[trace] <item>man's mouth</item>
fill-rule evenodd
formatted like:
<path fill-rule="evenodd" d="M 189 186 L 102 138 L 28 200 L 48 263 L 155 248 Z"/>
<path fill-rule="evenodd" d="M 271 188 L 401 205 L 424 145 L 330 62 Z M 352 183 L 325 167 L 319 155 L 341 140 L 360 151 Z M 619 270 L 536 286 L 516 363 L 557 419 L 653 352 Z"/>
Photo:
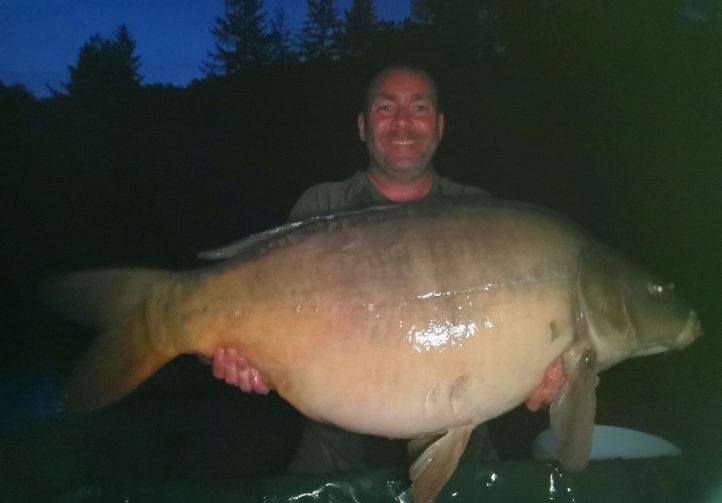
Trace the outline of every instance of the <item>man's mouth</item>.
<path fill-rule="evenodd" d="M 391 141 L 393 145 L 402 146 L 404 146 L 413 145 L 416 141 L 412 139 L 395 139 Z"/>

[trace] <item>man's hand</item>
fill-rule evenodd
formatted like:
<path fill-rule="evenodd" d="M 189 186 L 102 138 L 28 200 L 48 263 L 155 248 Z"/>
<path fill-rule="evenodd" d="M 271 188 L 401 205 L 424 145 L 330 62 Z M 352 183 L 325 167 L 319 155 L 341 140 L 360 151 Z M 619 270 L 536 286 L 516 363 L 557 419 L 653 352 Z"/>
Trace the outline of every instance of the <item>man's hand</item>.
<path fill-rule="evenodd" d="M 562 385 L 566 382 L 566 375 L 564 371 L 561 359 L 557 359 L 547 370 L 544 380 L 540 386 L 533 391 L 526 403 L 527 408 L 532 411 L 536 411 L 551 404 Z"/>
<path fill-rule="evenodd" d="M 212 358 L 212 370 L 214 377 L 222 380 L 231 385 L 238 386 L 243 392 L 253 392 L 263 394 L 269 393 L 270 389 L 264 381 L 257 369 L 249 365 L 247 359 L 240 355 L 235 348 L 219 348 L 215 352 Z"/>

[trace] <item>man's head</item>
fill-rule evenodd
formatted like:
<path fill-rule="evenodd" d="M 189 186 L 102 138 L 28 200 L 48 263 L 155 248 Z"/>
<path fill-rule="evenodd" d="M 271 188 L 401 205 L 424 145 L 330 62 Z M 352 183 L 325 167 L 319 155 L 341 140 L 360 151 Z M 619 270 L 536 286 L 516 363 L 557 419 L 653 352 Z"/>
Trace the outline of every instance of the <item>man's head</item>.
<path fill-rule="evenodd" d="M 444 115 L 439 112 L 437 90 L 432 78 L 423 70 L 409 66 L 394 66 L 381 71 L 371 82 L 367 90 L 364 109 L 358 116 L 357 122 L 360 138 L 366 143 L 370 156 L 369 172 L 397 181 L 413 181 L 429 174 L 432 169 L 432 158 L 442 136 L 444 127 Z"/>

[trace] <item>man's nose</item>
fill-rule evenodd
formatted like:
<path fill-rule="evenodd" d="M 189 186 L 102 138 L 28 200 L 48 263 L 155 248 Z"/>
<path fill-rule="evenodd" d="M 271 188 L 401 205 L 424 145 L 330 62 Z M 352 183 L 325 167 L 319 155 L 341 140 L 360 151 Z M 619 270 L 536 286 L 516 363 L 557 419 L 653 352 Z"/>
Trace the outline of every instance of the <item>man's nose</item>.
<path fill-rule="evenodd" d="M 394 115 L 392 123 L 395 127 L 405 126 L 409 121 L 410 117 L 410 112 L 403 107 L 399 107 Z"/>

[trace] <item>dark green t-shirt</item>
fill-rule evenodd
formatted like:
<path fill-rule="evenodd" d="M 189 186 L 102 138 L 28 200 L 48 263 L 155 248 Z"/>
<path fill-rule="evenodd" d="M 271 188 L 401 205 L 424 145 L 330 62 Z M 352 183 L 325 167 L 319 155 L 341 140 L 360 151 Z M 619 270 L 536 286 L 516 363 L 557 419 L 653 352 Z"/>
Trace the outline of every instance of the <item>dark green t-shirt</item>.
<path fill-rule="evenodd" d="M 315 216 L 329 215 L 341 211 L 355 210 L 381 204 L 392 203 L 373 186 L 365 172 L 357 171 L 354 175 L 344 181 L 322 183 L 308 188 L 300 197 L 290 212 L 288 221 L 296 221 Z M 441 196 L 489 195 L 486 191 L 474 186 L 463 185 L 452 181 L 435 173 L 432 176 L 432 185 L 425 198 Z"/>

